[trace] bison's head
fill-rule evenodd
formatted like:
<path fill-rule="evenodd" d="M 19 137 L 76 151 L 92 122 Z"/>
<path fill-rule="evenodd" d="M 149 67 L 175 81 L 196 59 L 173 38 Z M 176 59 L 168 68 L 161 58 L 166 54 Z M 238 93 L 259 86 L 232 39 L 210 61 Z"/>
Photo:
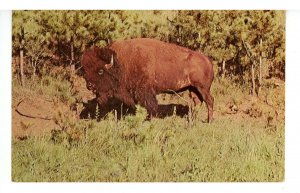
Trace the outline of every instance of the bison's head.
<path fill-rule="evenodd" d="M 119 73 L 119 67 L 117 63 L 116 57 L 116 53 L 112 50 L 108 48 L 93 47 L 84 52 L 82 56 L 81 64 L 84 69 L 85 73 L 85 77 L 89 89 L 92 89 L 101 94 L 112 95 L 113 91 L 119 82 L 118 77 L 119 79 L 118 71 Z"/>

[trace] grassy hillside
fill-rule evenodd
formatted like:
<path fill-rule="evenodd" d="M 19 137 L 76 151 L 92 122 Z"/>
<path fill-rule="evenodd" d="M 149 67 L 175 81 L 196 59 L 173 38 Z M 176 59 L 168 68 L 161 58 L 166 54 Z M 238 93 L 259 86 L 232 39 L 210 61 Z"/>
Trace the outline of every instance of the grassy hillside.
<path fill-rule="evenodd" d="M 149 121 L 145 119 L 147 115 L 145 109 L 138 106 L 136 114 L 124 116 L 118 120 L 114 112 L 108 113 L 100 122 L 93 119 L 78 119 L 78 112 L 83 110 L 79 104 L 87 98 L 83 81 L 77 77 L 74 79 L 55 74 L 29 83 L 24 87 L 20 87 L 18 81 L 14 79 L 13 88 L 13 118 L 15 122 L 23 122 L 13 125 L 13 130 L 23 130 L 18 136 L 14 135 L 12 143 L 12 181 L 103 181 L 107 182 L 142 181 L 152 182 L 163 181 L 187 182 L 194 181 L 198 182 L 249 181 L 284 181 L 284 84 L 275 80 L 269 80 L 265 82 L 261 95 L 257 98 L 250 96 L 247 90 L 228 81 L 215 80 L 212 90 L 215 101 L 215 120 L 210 124 L 205 123 L 207 111 L 204 104 L 196 109 L 196 117 L 190 122 L 188 112 L 179 116 L 174 113 L 163 118 L 155 118 Z M 21 116 L 14 111 L 21 98 L 24 102 L 19 105 L 19 109 L 28 114 L 34 113 L 34 107 L 28 112 L 24 106 L 28 98 L 43 106 L 43 102 L 37 100 L 51 101 L 48 112 L 36 113 L 40 116 L 50 116 L 52 124 L 48 126 L 36 119 Z M 160 104 L 168 104 L 172 103 L 186 105 L 184 101 L 175 96 L 162 95 L 158 97 Z M 182 95 L 187 99 L 187 92 Z M 46 132 L 32 132 L 36 130 Z"/>

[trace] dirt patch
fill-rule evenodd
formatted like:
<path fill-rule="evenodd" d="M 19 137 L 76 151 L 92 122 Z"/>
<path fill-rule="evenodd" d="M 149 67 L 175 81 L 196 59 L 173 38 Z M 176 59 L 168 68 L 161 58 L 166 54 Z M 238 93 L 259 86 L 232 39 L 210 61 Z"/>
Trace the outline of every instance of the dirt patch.
<path fill-rule="evenodd" d="M 48 100 L 42 96 L 38 96 L 30 98 L 19 98 L 14 101 L 15 104 L 12 109 L 12 136 L 16 138 L 26 138 L 26 136 L 33 135 L 35 136 L 43 133 L 48 131 L 48 132 L 57 127 L 53 120 L 53 116 L 55 115 L 55 107 L 54 103 Z"/>

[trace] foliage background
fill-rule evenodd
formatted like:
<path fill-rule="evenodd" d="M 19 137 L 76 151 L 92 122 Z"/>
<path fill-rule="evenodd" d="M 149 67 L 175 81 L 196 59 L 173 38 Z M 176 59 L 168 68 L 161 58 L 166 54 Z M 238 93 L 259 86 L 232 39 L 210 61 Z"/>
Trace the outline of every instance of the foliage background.
<path fill-rule="evenodd" d="M 226 76 L 241 84 L 250 83 L 251 64 L 255 66 L 255 79 L 259 79 L 258 64 L 261 56 L 262 62 L 262 79 L 276 77 L 284 80 L 285 76 L 285 11 L 249 11 L 245 10 L 239 11 L 167 11 L 132 11 L 128 10 L 124 11 L 117 10 L 115 11 L 13 11 L 13 44 L 14 72 L 20 75 L 19 62 L 20 50 L 24 50 L 24 69 L 26 77 L 40 75 L 44 69 L 51 69 L 51 65 L 67 66 L 74 65 L 77 70 L 80 66 L 80 58 L 84 49 L 93 45 L 104 46 L 111 42 L 123 39 L 138 38 L 142 37 L 153 38 L 187 47 L 202 52 L 211 57 L 217 68 L 217 73 L 221 74 L 226 70 Z M 223 61 L 226 66 L 222 68 Z"/>

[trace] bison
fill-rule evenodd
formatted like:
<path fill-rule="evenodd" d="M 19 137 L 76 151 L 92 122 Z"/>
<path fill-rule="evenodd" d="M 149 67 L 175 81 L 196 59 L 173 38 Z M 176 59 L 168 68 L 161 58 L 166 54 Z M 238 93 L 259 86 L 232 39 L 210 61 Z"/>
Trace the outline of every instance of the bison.
<path fill-rule="evenodd" d="M 99 105 L 104 104 L 112 97 L 116 98 L 128 105 L 134 107 L 137 103 L 146 108 L 150 116 L 154 116 L 157 114 L 158 104 L 156 97 L 157 94 L 167 92 L 179 92 L 189 90 L 195 105 L 203 101 L 206 103 L 208 111 L 208 123 L 213 119 L 213 104 L 214 100 L 210 93 L 211 84 L 214 78 L 213 67 L 212 63 L 208 57 L 198 52 L 173 44 L 163 42 L 158 40 L 145 38 L 138 38 L 120 41 L 117 41 L 106 47 L 100 48 L 95 46 L 86 50 L 82 56 L 81 63 L 85 73 L 85 77 L 88 87 L 96 93 Z"/>

